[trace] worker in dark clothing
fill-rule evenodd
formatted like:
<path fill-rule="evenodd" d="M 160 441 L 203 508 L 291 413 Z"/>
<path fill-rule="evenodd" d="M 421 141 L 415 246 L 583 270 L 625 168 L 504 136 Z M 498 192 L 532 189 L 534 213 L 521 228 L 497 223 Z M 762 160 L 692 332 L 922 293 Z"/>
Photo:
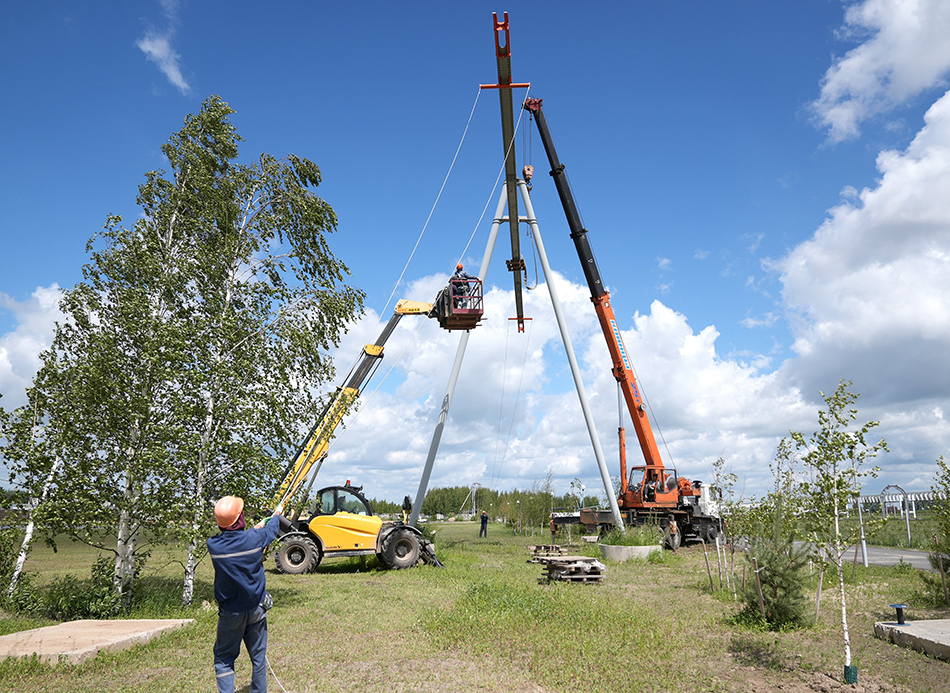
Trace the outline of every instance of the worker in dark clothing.
<path fill-rule="evenodd" d="M 479 538 L 483 537 L 487 538 L 487 527 L 489 518 L 487 512 L 483 510 L 481 514 L 481 523 L 479 535 Z"/>
<path fill-rule="evenodd" d="M 471 287 L 470 282 L 478 279 L 464 271 L 463 265 L 459 263 L 450 283 L 453 289 L 454 303 L 454 308 L 468 308 L 468 302 L 467 298 L 471 293 Z"/>
<path fill-rule="evenodd" d="M 278 516 L 282 511 L 282 506 L 278 504 L 273 516 L 245 531 L 244 502 L 239 496 L 225 496 L 215 503 L 214 515 L 221 533 L 208 539 L 207 546 L 215 570 L 214 591 L 219 609 L 219 615 L 214 653 L 214 662 L 218 692 L 233 693 L 235 675 L 234 664 L 243 641 L 247 649 L 252 665 L 251 693 L 267 693 L 266 655 L 267 639 L 266 611 L 272 604 L 272 599 L 266 591 L 266 580 L 262 561 L 264 548 L 277 537 L 279 526 Z"/>

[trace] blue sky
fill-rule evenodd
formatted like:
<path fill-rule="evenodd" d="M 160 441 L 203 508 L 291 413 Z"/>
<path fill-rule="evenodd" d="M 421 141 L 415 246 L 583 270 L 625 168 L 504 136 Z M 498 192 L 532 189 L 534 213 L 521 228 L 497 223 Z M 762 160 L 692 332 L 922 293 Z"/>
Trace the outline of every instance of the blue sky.
<path fill-rule="evenodd" d="M 764 492 L 776 441 L 790 429 L 813 431 L 821 395 L 843 378 L 853 379 L 862 419 L 877 418 L 893 452 L 878 459 L 884 483 L 926 491 L 938 456 L 948 451 L 950 307 L 947 297 L 950 250 L 950 131 L 948 95 L 950 8 L 936 0 L 900 4 L 896 0 L 773 2 L 566 3 L 321 3 L 175 2 L 7 4 L 0 12 L 0 161 L 0 389 L 5 407 L 18 405 L 52 331 L 57 290 L 80 280 L 86 242 L 111 212 L 136 219 L 135 192 L 147 171 L 163 167 L 160 146 L 211 93 L 233 105 L 245 161 L 262 152 L 307 156 L 322 168 L 321 194 L 340 215 L 331 247 L 352 268 L 352 283 L 366 291 L 368 314 L 345 338 L 338 365 L 344 371 L 375 328 L 432 207 L 477 99 L 465 143 L 397 295 L 429 300 L 464 250 L 492 193 L 502 156 L 498 93 L 477 88 L 496 79 L 491 11 L 510 13 L 513 76 L 541 97 L 625 336 L 674 464 L 690 478 L 709 478 L 711 462 L 722 452 L 748 495 Z M 528 298 L 533 334 L 510 335 L 511 289 L 499 246 L 487 279 L 491 301 L 487 324 L 474 333 L 432 485 L 529 486 L 550 471 L 562 493 L 575 476 L 594 488 L 600 483 L 542 287 Z M 376 495 L 395 499 L 414 492 L 458 337 L 424 324 L 389 378 L 339 439 L 323 474 L 357 479 Z M 537 169 L 532 199 L 565 305 L 611 469 L 616 474 L 616 398 L 604 349 L 537 136 L 531 145 L 518 134 L 518 168 L 530 157 Z M 484 220 L 463 259 L 477 268 L 489 226 Z M 399 355 L 419 326 L 403 323 L 389 351 Z M 521 241 L 533 279 L 529 244 Z"/>

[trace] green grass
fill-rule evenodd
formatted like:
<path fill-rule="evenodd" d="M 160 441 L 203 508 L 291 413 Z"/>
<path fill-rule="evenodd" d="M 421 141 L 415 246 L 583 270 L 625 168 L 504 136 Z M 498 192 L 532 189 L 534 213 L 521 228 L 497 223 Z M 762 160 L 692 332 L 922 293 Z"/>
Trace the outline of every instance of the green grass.
<path fill-rule="evenodd" d="M 426 566 L 404 571 L 383 571 L 375 559 L 326 561 L 315 575 L 277 575 L 268 562 L 268 585 L 276 600 L 269 619 L 269 658 L 287 691 L 566 691 L 587 690 L 708 691 L 787 691 L 826 674 L 841 678 L 843 663 L 838 607 L 832 576 L 826 573 L 821 615 L 814 629 L 773 634 L 733 623 L 738 606 L 728 589 L 710 593 L 701 546 L 664 554 L 661 561 L 607 565 L 607 579 L 601 584 L 539 584 L 542 568 L 528 561 L 526 546 L 540 541 L 490 526 L 488 540 L 478 540 L 476 523 L 447 523 L 436 526 L 436 547 L 445 569 Z M 49 667 L 30 660 L 0 662 L 0 691 L 214 691 L 211 650 L 216 620 L 210 589 L 212 574 L 207 560 L 199 566 L 196 605 L 185 609 L 178 604 L 181 556 L 174 547 L 155 547 L 141 584 L 149 596 L 141 610 L 150 617 L 195 617 L 196 624 L 124 653 L 105 653 L 86 665 Z M 904 601 L 910 618 L 950 617 L 950 612 L 928 607 L 920 598 L 920 579 L 910 570 L 858 567 L 856 583 L 848 587 L 854 655 L 862 683 L 900 684 L 912 691 L 947 691 L 947 665 L 870 637 L 874 621 L 894 618 L 887 604 Z M 41 546 L 26 565 L 40 586 L 69 571 L 86 577 L 96 552 L 73 544 L 55 554 Z M 0 633 L 44 625 L 0 614 Z M 243 653 L 238 662 L 237 689 L 249 684 L 250 664 Z M 574 545 L 570 553 L 597 555 L 596 545 Z M 718 575 L 714 552 L 710 557 L 717 589 Z"/>
<path fill-rule="evenodd" d="M 867 532 L 866 539 L 869 545 L 898 548 L 908 548 L 907 531 L 907 524 L 904 518 L 892 516 L 877 531 Z M 936 521 L 920 513 L 918 519 L 911 518 L 910 522 L 911 540 L 910 548 L 921 550 L 933 550 L 933 544 L 932 538 L 936 530 Z M 858 519 L 855 517 L 842 521 L 842 528 L 845 533 L 858 537 L 860 533 Z M 880 520 L 880 515 L 872 518 L 865 517 L 866 524 L 869 519 Z"/>

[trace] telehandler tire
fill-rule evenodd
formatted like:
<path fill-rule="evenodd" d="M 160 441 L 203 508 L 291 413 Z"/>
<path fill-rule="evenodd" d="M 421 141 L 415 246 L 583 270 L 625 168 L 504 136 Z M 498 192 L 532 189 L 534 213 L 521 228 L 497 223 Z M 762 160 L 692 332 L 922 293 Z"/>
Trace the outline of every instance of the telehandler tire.
<path fill-rule="evenodd" d="M 320 562 L 319 552 L 313 540 L 308 537 L 298 536 L 291 536 L 280 543 L 275 559 L 278 572 L 290 574 L 301 574 L 313 571 Z"/>
<path fill-rule="evenodd" d="M 418 562 L 421 549 L 418 536 L 409 530 L 405 529 L 400 529 L 395 531 L 387 539 L 382 552 L 382 560 L 387 567 L 394 569 L 403 569 L 412 567 Z"/>

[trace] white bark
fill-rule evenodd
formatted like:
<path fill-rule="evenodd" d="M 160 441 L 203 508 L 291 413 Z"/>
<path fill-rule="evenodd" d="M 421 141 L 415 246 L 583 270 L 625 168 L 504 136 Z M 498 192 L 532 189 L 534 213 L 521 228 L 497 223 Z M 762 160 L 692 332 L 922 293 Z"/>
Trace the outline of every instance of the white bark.
<path fill-rule="evenodd" d="M 120 510 L 119 518 L 114 579 L 115 587 L 123 605 L 127 605 L 131 596 L 131 588 L 134 577 L 134 570 L 135 554 L 137 546 L 137 524 L 128 508 L 135 507 L 138 493 L 134 488 L 131 476 L 127 479 L 123 495 L 128 504 Z"/>
<path fill-rule="evenodd" d="M 213 409 L 213 398 L 209 396 L 207 406 L 207 413 L 205 421 L 205 429 L 202 434 L 202 448 L 198 455 L 198 466 L 196 478 L 194 502 L 194 514 L 192 519 L 191 538 L 188 546 L 183 584 L 182 601 L 183 605 L 188 606 L 192 603 L 194 591 L 194 580 L 197 563 L 198 533 L 200 531 L 208 463 L 208 450 L 214 422 Z"/>
<path fill-rule="evenodd" d="M 842 562 L 840 558 L 836 561 L 838 574 L 841 611 L 841 617 L 843 630 L 845 649 L 845 666 L 851 666 L 851 650 L 849 630 L 847 616 L 843 567 Z"/>
<path fill-rule="evenodd" d="M 834 522 L 835 534 L 833 551 L 838 575 L 842 625 L 843 631 L 845 650 L 845 666 L 851 666 L 851 652 L 850 637 L 847 616 L 845 589 L 843 567 L 843 555 L 844 551 L 842 546 L 839 519 L 839 515 L 838 498 L 836 493 L 834 497 Z"/>
<path fill-rule="evenodd" d="M 197 539 L 193 538 L 189 543 L 185 568 L 185 573 L 183 585 L 182 602 L 183 606 L 190 606 L 193 600 L 194 592 L 194 580 L 197 561 Z M 196 533 L 199 526 L 196 522 L 192 527 Z"/>
<path fill-rule="evenodd" d="M 137 523 L 129 509 L 135 509 L 140 493 L 136 488 L 136 476 L 135 465 L 136 449 L 141 433 L 139 422 L 135 421 L 130 432 L 131 441 L 126 452 L 125 486 L 123 490 L 123 506 L 120 511 L 117 532 L 117 541 L 115 567 L 113 581 L 123 606 L 127 606 L 131 595 L 131 584 L 134 578 L 134 564 L 137 541 Z"/>
<path fill-rule="evenodd" d="M 205 398 L 205 416 L 201 439 L 201 445 L 198 455 L 195 485 L 194 506 L 194 513 L 192 521 L 191 536 L 188 547 L 183 581 L 182 602 L 186 607 L 191 604 L 194 596 L 194 580 L 197 563 L 198 539 L 204 507 L 205 486 L 209 469 L 212 444 L 216 434 L 218 422 L 216 414 L 215 386 L 213 382 Z M 234 285 L 236 281 L 237 265 L 232 265 L 225 289 L 225 298 L 222 310 L 222 317 L 231 307 Z M 214 356 L 216 372 L 225 358 L 219 349 Z"/>
<path fill-rule="evenodd" d="M 53 480 L 58 470 L 63 464 L 62 458 L 57 457 L 50 470 L 39 499 L 31 499 L 29 519 L 22 544 L 8 590 L 8 597 L 12 599 L 17 584 L 25 563 L 35 528 L 33 517 L 35 511 L 47 498 Z"/>

